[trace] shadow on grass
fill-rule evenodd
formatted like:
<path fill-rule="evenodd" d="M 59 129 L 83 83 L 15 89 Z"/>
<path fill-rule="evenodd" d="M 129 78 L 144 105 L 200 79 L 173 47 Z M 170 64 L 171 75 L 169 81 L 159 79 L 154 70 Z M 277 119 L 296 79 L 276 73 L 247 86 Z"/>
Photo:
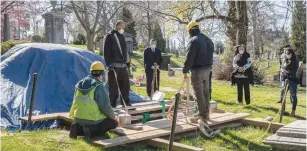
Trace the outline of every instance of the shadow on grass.
<path fill-rule="evenodd" d="M 302 105 L 296 105 L 304 108 L 306 108 L 306 106 Z"/>
<path fill-rule="evenodd" d="M 266 106 L 261 106 L 253 104 L 249 105 L 247 105 L 242 108 L 249 109 L 251 109 L 256 111 L 259 112 L 263 112 L 260 110 L 268 111 L 268 110 L 273 112 L 276 113 L 280 110 L 277 108 Z M 214 100 L 217 101 L 219 103 L 226 105 L 234 105 L 239 106 L 239 104 L 237 103 L 232 102 L 228 102 L 220 100 Z"/>
<path fill-rule="evenodd" d="M 234 148 L 234 150 L 243 150 L 242 146 L 247 146 L 249 141 L 249 140 L 239 137 L 233 134 L 226 131 L 224 131 L 224 134 L 229 136 L 231 138 L 228 138 L 224 136 L 219 135 L 219 136 L 222 140 L 228 144 L 231 144 Z M 253 150 L 266 151 L 270 151 L 271 147 L 257 144 L 252 142 L 250 142 L 248 149 L 249 150 Z M 233 139 L 234 140 L 235 140 L 239 142 L 238 144 L 234 143 Z"/>
<path fill-rule="evenodd" d="M 172 60 L 170 60 L 170 64 L 172 68 L 181 68 L 181 65 L 177 63 Z"/>
<path fill-rule="evenodd" d="M 295 118 L 298 120 L 306 120 L 306 117 L 298 116 L 300 115 L 295 115 Z M 286 111 L 285 111 L 283 115 L 286 116 L 290 116 L 290 113 Z"/>

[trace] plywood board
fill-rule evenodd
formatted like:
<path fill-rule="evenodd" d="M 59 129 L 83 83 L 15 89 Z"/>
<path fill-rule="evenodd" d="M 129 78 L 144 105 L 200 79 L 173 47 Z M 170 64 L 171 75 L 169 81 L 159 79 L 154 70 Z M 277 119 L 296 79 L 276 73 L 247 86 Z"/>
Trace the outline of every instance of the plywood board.
<path fill-rule="evenodd" d="M 155 122 L 147 123 L 143 125 L 143 130 L 141 131 L 137 131 L 123 128 L 119 127 L 118 127 L 115 129 L 111 130 L 111 132 L 113 132 L 119 135 L 129 135 L 139 133 L 144 133 L 146 132 L 155 130 L 163 128 L 171 127 L 172 121 L 170 120 L 165 119 L 164 121 L 159 121 Z M 210 118 L 213 119 L 226 116 L 233 115 L 233 113 L 229 113 L 229 112 L 227 113 L 214 113 L 210 114 Z M 184 122 L 186 121 L 184 120 L 180 120 Z M 139 125 L 141 124 L 137 124 L 135 125 Z M 180 121 L 179 119 L 178 121 Z"/>
<path fill-rule="evenodd" d="M 38 115 L 32 116 L 31 119 L 32 122 L 39 121 L 40 121 L 46 120 L 57 119 L 59 115 L 60 114 L 62 113 L 51 113 L 53 114 L 48 114 Z M 23 121 L 27 121 L 28 120 L 28 116 L 23 117 L 19 118 L 19 119 Z"/>
<path fill-rule="evenodd" d="M 117 137 L 117 138 L 103 140 L 99 140 L 99 138 L 94 140 L 93 143 L 97 145 L 100 145 L 106 148 L 115 146 L 143 140 L 145 140 L 160 137 L 169 135 L 171 130 L 170 131 L 171 127 L 166 127 L 168 128 L 164 128 L 146 132 L 147 133 L 138 133 L 130 135 Z M 238 114 L 234 114 L 210 120 L 210 122 L 208 122 L 208 125 L 211 126 L 232 121 L 238 120 L 246 117 L 250 114 L 246 113 L 236 113 Z M 182 122 L 178 121 L 176 127 L 175 133 L 179 133 L 194 130 L 198 129 L 197 128 L 196 126 L 185 123 L 187 122 Z"/>
<path fill-rule="evenodd" d="M 270 124 L 270 122 L 268 121 L 264 121 L 263 119 L 259 118 L 245 118 L 241 120 L 242 123 L 251 125 L 256 126 L 264 127 L 267 128 Z M 272 122 L 271 127 L 270 125 L 270 129 L 274 132 L 275 132 L 282 127 L 286 125 L 284 124 L 278 123 L 276 122 Z"/>

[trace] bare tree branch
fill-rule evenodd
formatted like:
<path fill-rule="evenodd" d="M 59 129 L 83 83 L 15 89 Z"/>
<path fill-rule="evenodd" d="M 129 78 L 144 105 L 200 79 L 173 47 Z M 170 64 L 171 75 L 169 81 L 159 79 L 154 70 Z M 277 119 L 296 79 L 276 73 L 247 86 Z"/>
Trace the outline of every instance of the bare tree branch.
<path fill-rule="evenodd" d="M 73 10 L 74 10 L 74 14 L 75 13 L 77 18 L 84 29 L 86 30 L 87 28 L 84 22 L 85 21 L 81 19 L 80 15 L 75 6 L 76 6 L 74 2 L 74 1 L 71 0 L 70 2 L 71 2 Z"/>

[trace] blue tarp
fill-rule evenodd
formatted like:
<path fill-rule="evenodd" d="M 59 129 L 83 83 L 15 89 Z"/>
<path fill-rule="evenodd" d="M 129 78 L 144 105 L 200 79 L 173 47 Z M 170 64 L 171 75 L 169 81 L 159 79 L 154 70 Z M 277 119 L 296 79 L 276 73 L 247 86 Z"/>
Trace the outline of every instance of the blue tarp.
<path fill-rule="evenodd" d="M 89 69 L 92 62 L 99 61 L 104 62 L 102 57 L 89 51 L 76 48 L 64 45 L 45 43 L 29 43 L 17 45 L 11 49 L 1 57 L 1 61 L 0 68 L 1 72 L 0 83 L 0 89 L 1 95 L 0 99 L 1 105 L 1 128 L 12 126 L 20 126 L 21 124 L 18 118 L 27 115 L 29 107 L 33 82 L 33 74 L 38 72 L 38 78 L 36 88 L 33 112 L 34 114 L 42 114 L 60 112 L 68 112 L 72 103 L 74 92 L 74 87 L 77 82 L 89 74 Z M 132 104 L 144 100 L 141 96 L 131 91 L 130 91 L 130 97 Z"/>

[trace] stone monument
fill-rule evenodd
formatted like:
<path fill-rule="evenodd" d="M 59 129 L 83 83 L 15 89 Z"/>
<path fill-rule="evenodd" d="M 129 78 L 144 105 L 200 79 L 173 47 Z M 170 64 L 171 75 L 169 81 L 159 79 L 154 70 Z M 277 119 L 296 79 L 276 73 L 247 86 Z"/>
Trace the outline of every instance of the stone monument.
<path fill-rule="evenodd" d="M 43 14 L 42 16 L 45 20 L 45 32 L 46 42 L 49 43 L 53 43 L 64 44 L 65 40 L 64 39 L 64 30 L 63 26 L 64 22 L 65 14 L 61 12 L 56 11 L 55 6 L 58 3 L 55 1 L 51 1 L 51 5 L 53 6 L 53 10 L 50 12 Z"/>

